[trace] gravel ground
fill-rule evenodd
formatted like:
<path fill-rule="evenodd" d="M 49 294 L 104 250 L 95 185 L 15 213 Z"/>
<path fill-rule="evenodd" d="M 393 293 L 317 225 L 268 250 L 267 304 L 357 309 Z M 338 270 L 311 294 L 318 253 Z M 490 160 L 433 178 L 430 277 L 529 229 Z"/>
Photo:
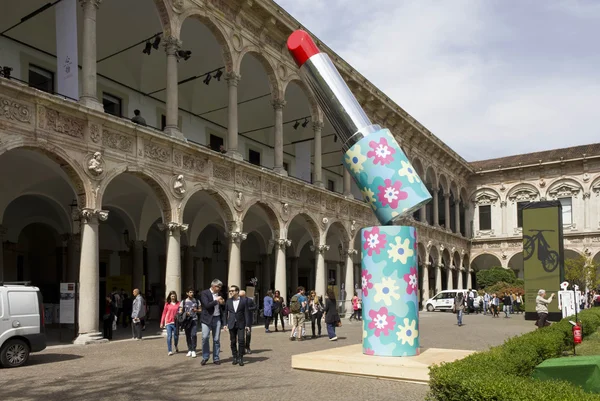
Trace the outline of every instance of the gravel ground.
<path fill-rule="evenodd" d="M 361 324 L 345 320 L 338 332 L 339 342 L 329 342 L 325 336 L 299 343 L 289 341 L 289 332 L 265 333 L 262 327 L 253 328 L 253 354 L 246 356 L 247 363 L 244 367 L 232 366 L 228 333 L 222 332 L 221 365 L 216 367 L 211 361 L 205 366 L 200 365 L 201 357 L 194 359 L 185 357 L 185 352 L 168 357 L 164 338 L 148 338 L 142 341 L 124 340 L 89 346 L 64 346 L 50 347 L 43 352 L 32 355 L 27 365 L 20 368 L 0 370 L 0 392 L 2 400 L 221 400 L 236 397 L 262 401 L 288 399 L 300 395 L 303 399 L 356 400 L 423 400 L 428 390 L 427 385 L 293 370 L 291 368 L 291 355 L 360 343 L 362 334 Z M 480 350 L 502 343 L 505 339 L 534 329 L 533 322 L 524 321 L 523 315 L 514 315 L 509 319 L 477 315 L 464 316 L 464 327 L 457 327 L 454 314 L 437 312 L 422 312 L 420 322 L 421 346 L 426 347 Z M 157 334 L 157 327 L 150 324 L 144 335 Z M 129 337 L 128 331 L 119 329 L 119 337 Z M 180 349 L 186 349 L 185 340 L 181 337 Z"/>

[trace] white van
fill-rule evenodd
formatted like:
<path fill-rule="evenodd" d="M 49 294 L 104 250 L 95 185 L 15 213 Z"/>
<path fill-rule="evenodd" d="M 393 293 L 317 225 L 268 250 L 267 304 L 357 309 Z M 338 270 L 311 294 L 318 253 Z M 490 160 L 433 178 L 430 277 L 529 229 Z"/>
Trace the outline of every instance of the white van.
<path fill-rule="evenodd" d="M 24 285 L 0 284 L 0 364 L 5 367 L 17 367 L 26 363 L 29 357 L 30 352 L 38 352 L 46 349 L 46 338 L 44 326 L 44 312 L 42 296 L 38 288 Z"/>
<path fill-rule="evenodd" d="M 437 310 L 451 310 L 456 295 L 459 290 L 443 290 L 438 293 L 433 297 L 426 301 L 426 310 L 430 312 Z M 466 290 L 460 290 L 464 292 Z"/>

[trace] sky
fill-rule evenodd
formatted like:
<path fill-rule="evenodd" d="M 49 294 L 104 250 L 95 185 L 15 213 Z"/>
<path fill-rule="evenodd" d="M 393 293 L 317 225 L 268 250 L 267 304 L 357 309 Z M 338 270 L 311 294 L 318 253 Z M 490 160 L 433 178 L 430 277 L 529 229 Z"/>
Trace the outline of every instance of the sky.
<path fill-rule="evenodd" d="M 590 0 L 555 1 L 515 0 L 497 1 L 455 0 L 449 1 L 417 0 L 274 0 L 284 9 L 382 91 L 465 159 L 471 161 L 600 142 L 600 30 L 600 1 Z"/>

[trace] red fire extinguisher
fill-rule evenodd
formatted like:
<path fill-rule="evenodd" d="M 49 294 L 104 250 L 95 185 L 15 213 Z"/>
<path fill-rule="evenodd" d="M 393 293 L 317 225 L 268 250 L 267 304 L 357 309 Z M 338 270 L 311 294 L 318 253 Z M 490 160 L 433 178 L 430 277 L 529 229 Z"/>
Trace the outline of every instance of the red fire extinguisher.
<path fill-rule="evenodd" d="M 575 324 L 572 329 L 573 333 L 574 344 L 581 344 L 582 340 L 582 329 L 579 323 Z"/>

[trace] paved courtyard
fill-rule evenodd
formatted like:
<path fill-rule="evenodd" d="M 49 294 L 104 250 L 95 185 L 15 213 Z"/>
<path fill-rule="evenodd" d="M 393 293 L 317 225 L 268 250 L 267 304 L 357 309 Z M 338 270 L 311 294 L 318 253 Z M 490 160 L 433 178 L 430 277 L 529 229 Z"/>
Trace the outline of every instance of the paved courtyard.
<path fill-rule="evenodd" d="M 228 332 L 222 334 L 221 366 L 215 366 L 210 362 L 205 366 L 200 365 L 201 358 L 186 358 L 184 352 L 168 357 L 165 340 L 161 338 L 148 338 L 142 341 L 122 340 L 93 346 L 65 346 L 51 347 L 41 353 L 33 354 L 28 364 L 22 368 L 0 370 L 0 384 L 2 399 L 19 400 L 198 400 L 220 400 L 241 397 L 248 400 L 280 400 L 300 397 L 304 399 L 357 400 L 395 399 L 400 400 L 423 400 L 428 390 L 427 385 L 291 370 L 291 355 L 359 343 L 362 335 L 361 324 L 344 320 L 344 326 L 338 329 L 339 342 L 329 342 L 326 337 L 299 343 L 289 341 L 289 332 L 265 334 L 261 327 L 254 327 L 253 342 L 254 353 L 246 358 L 248 363 L 244 367 L 232 366 Z M 481 350 L 502 343 L 506 338 L 535 329 L 533 322 L 524 321 L 522 314 L 508 319 L 477 315 L 465 316 L 463 327 L 457 328 L 455 314 L 423 312 L 420 319 L 421 343 L 423 347 Z M 158 331 L 150 325 L 144 333 L 149 336 Z M 185 339 L 179 348 L 185 350 Z"/>

